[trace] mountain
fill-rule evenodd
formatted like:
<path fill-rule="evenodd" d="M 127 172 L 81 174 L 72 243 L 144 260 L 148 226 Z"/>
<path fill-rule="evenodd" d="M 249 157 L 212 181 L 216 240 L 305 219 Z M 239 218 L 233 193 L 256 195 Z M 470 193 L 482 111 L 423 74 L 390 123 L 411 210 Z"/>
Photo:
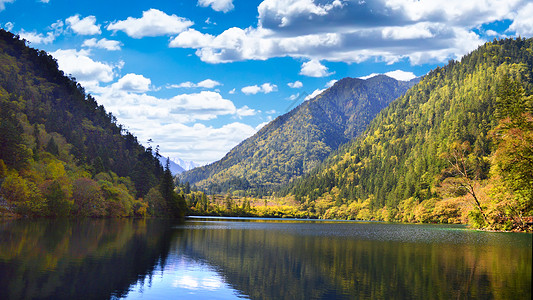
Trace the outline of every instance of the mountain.
<path fill-rule="evenodd" d="M 482 227 L 499 225 L 499 229 L 525 226 L 524 216 L 532 216 L 533 209 L 533 39 L 501 39 L 488 43 L 458 61 L 451 61 L 444 67 L 433 70 L 416 85 L 378 114 L 361 135 L 329 157 L 322 166 L 303 178 L 292 183 L 285 192 L 293 196 L 309 209 L 329 218 L 354 218 L 408 221 L 455 222 L 462 218 L 469 218 Z"/>
<path fill-rule="evenodd" d="M 133 135 L 118 124 L 116 118 L 110 113 L 91 96 L 86 94 L 82 86 L 59 70 L 56 60 L 45 52 L 28 47 L 25 41 L 5 30 L 0 31 L 0 213 L 33 216 L 136 216 L 174 213 L 178 214 L 180 200 L 173 190 L 172 176 L 164 170 L 151 148 L 144 148 Z"/>
<path fill-rule="evenodd" d="M 331 152 L 360 134 L 377 113 L 387 106 L 391 101 L 404 94 L 414 82 L 402 82 L 386 76 L 380 75 L 365 80 L 353 78 L 344 78 L 322 93 L 269 123 L 253 136 L 247 139 L 234 148 L 223 158 L 219 161 L 184 173 L 179 176 L 181 182 L 189 182 L 206 191 L 217 193 L 231 190 L 246 190 L 257 193 L 263 193 L 271 188 L 290 181 L 308 172 L 321 163 Z"/>
<path fill-rule="evenodd" d="M 164 166 L 166 166 L 167 159 L 168 159 L 169 165 L 169 170 L 170 170 L 172 175 L 175 176 L 185 171 L 185 169 L 171 159 L 166 157 L 160 156 L 159 159 L 160 163 Z"/>
<path fill-rule="evenodd" d="M 171 158 L 170 160 L 172 161 L 181 167 L 184 171 L 188 171 L 192 169 L 196 168 L 200 166 L 201 165 L 193 161 L 186 161 L 179 158 Z"/>

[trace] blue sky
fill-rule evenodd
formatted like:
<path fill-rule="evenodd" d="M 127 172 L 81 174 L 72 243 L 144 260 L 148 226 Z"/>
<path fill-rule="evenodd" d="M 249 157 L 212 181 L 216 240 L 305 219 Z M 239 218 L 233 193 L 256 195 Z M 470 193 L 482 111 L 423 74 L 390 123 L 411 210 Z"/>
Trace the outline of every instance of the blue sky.
<path fill-rule="evenodd" d="M 162 154 L 204 164 L 220 159 L 232 148 L 267 123 L 310 95 L 316 94 L 343 77 L 363 77 L 382 72 L 401 80 L 423 75 L 437 66 L 442 66 L 450 59 L 459 59 L 485 42 L 495 38 L 533 35 L 533 1 L 515 0 L 498 1 L 432 0 L 270 0 L 261 1 L 243 0 L 134 1 L 0 0 L 0 26 L 26 39 L 32 47 L 48 51 L 56 58 L 61 69 L 75 77 L 97 100 L 146 145 L 149 138 L 153 140 L 152 146 L 159 145 Z"/>

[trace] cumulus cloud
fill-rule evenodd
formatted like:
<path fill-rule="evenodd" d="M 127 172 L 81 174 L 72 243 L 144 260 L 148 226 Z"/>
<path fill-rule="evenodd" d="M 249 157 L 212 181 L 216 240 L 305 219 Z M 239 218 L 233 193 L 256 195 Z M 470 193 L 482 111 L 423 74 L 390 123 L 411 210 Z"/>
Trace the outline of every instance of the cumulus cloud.
<path fill-rule="evenodd" d="M 204 7 L 205 7 L 211 6 L 212 9 L 216 11 L 224 12 L 225 13 L 230 11 L 234 9 L 233 0 L 198 0 L 198 5 Z"/>
<path fill-rule="evenodd" d="M 204 88 L 211 89 L 217 86 L 222 85 L 220 82 L 210 79 L 205 79 L 205 80 L 195 83 L 189 81 L 178 84 L 175 84 L 167 86 L 167 88 Z"/>
<path fill-rule="evenodd" d="M 300 74 L 305 76 L 314 77 L 324 77 L 334 74 L 329 72 L 328 73 L 328 68 L 323 65 L 317 60 L 310 60 L 310 61 L 303 63 L 301 69 Z"/>
<path fill-rule="evenodd" d="M 518 11 L 518 13 L 514 19 L 512 24 L 509 27 L 508 31 L 514 31 L 517 35 L 524 36 L 529 36 L 533 35 L 533 3 L 530 3 Z"/>
<path fill-rule="evenodd" d="M 95 61 L 90 57 L 90 51 L 86 50 L 82 50 L 78 51 L 74 49 L 60 49 L 50 53 L 55 58 L 56 58 L 60 69 L 64 71 L 67 74 L 71 74 L 83 85 L 87 87 L 96 86 L 101 82 L 109 82 L 113 80 L 115 74 L 114 72 L 115 66 L 107 63 Z"/>
<path fill-rule="evenodd" d="M 129 92 L 140 93 L 146 92 L 150 90 L 151 83 L 150 79 L 138 74 L 129 73 L 122 77 L 115 83 L 112 85 L 112 89 Z"/>
<path fill-rule="evenodd" d="M 361 77 L 359 78 L 362 79 L 368 79 L 374 77 L 378 75 L 385 75 L 400 81 L 409 81 L 417 77 L 414 73 L 401 70 L 394 70 L 396 71 L 391 71 L 384 73 L 373 73 L 369 75 Z"/>
<path fill-rule="evenodd" d="M 331 80 L 326 83 L 325 87 L 328 88 L 334 85 L 338 80 L 334 80 L 336 79 L 332 80 Z"/>
<path fill-rule="evenodd" d="M 524 34 L 529 32 L 528 0 L 499 1 L 429 0 L 411 1 L 395 0 L 357 1 L 325 0 L 265 0 L 258 6 L 258 26 L 243 29 L 239 28 L 230 28 L 217 35 L 206 34 L 193 29 L 181 33 L 170 41 L 169 47 L 193 48 L 202 61 L 210 63 L 223 63 L 246 60 L 264 60 L 274 57 L 286 57 L 303 58 L 313 61 L 328 61 L 361 62 L 371 59 L 391 64 L 405 59 L 414 64 L 445 61 L 459 58 L 485 42 L 475 31 L 483 24 L 508 19 L 516 19 L 512 29 Z"/>
<path fill-rule="evenodd" d="M 8 3 L 12 3 L 16 0 L 0 0 L 0 11 L 4 10 L 5 8 L 5 4 Z"/>
<path fill-rule="evenodd" d="M 309 100 L 313 98 L 314 98 L 319 95 L 327 89 L 315 89 L 312 93 L 306 96 L 304 100 Z"/>
<path fill-rule="evenodd" d="M 18 33 L 21 38 L 22 38 L 28 41 L 33 44 L 48 44 L 52 43 L 55 39 L 56 37 L 53 32 L 49 32 L 45 35 L 41 33 L 33 32 L 27 32 L 23 30 L 22 30 Z"/>
<path fill-rule="evenodd" d="M 300 95 L 300 93 L 298 93 L 290 95 L 287 99 L 291 101 L 298 99 Z"/>
<path fill-rule="evenodd" d="M 109 40 L 105 38 L 98 40 L 96 38 L 92 38 L 84 41 L 82 45 L 84 47 L 95 48 L 104 49 L 110 51 L 116 51 L 121 49 L 121 42 L 119 41 L 113 40 Z"/>
<path fill-rule="evenodd" d="M 247 95 L 252 95 L 256 94 L 260 92 L 267 94 L 278 90 L 278 89 L 277 85 L 269 83 L 264 83 L 260 86 L 256 85 L 243 87 L 240 91 Z"/>
<path fill-rule="evenodd" d="M 232 101 L 223 97 L 218 92 L 204 91 L 198 93 L 180 94 L 170 98 L 160 98 L 147 94 L 151 86 L 151 80 L 139 74 L 127 74 L 111 85 L 90 90 L 100 104 L 104 105 L 108 111 L 112 112 L 122 124 L 142 141 L 152 139 L 160 146 L 163 153 L 168 156 L 182 158 L 202 163 L 208 163 L 221 158 L 228 151 L 244 139 L 254 134 L 256 130 L 251 126 L 237 122 L 218 127 L 207 126 L 198 122 L 214 119 L 223 116 L 238 118 L 255 115 L 259 112 L 247 106 L 237 108 Z"/>
<path fill-rule="evenodd" d="M 12 22 L 7 22 L 4 24 L 4 28 L 8 31 L 11 31 L 13 29 L 14 25 Z"/>
<path fill-rule="evenodd" d="M 80 15 L 77 14 L 66 19 L 66 22 L 69 26 L 76 34 L 83 35 L 95 35 L 101 33 L 100 25 L 96 24 L 96 16 L 88 16 L 80 20 Z"/>
<path fill-rule="evenodd" d="M 192 21 L 175 15 L 169 15 L 157 9 L 149 9 L 151 10 L 144 11 L 141 18 L 137 18 L 129 17 L 125 20 L 117 21 L 113 22 L 107 26 L 107 29 L 115 32 L 118 31 L 122 31 L 132 38 L 140 38 L 149 36 L 152 37 L 157 36 L 172 35 L 180 33 L 187 29 L 194 24 Z"/>
<path fill-rule="evenodd" d="M 290 88 L 299 88 L 303 87 L 303 83 L 299 81 L 294 81 L 296 82 L 291 82 L 287 84 Z"/>
<path fill-rule="evenodd" d="M 208 126 L 200 123 L 196 123 L 192 125 L 180 124 L 167 124 L 162 126 L 151 132 L 144 132 L 139 136 L 142 141 L 151 138 L 155 141 L 165 141 L 159 144 L 165 155 L 173 157 L 179 157 L 188 160 L 192 160 L 203 165 L 220 159 L 234 147 L 247 138 L 256 133 L 258 129 L 246 124 L 239 122 L 233 122 L 220 127 Z M 135 133 L 135 128 L 131 130 Z"/>
<path fill-rule="evenodd" d="M 237 108 L 236 115 L 240 118 L 241 118 L 245 116 L 252 116 L 257 114 L 257 111 L 254 109 L 250 108 L 246 105 L 242 107 L 238 109 Z"/>

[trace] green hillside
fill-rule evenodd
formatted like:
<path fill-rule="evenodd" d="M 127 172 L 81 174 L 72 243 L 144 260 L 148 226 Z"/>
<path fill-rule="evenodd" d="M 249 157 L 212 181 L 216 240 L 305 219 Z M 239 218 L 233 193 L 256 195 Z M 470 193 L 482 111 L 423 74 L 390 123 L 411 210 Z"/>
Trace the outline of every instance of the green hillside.
<path fill-rule="evenodd" d="M 533 188 L 533 122 L 532 111 L 533 77 L 533 39 L 499 40 L 486 44 L 463 58 L 460 62 L 452 61 L 445 67 L 433 70 L 403 96 L 392 103 L 375 118 L 361 136 L 340 149 L 327 160 L 325 164 L 286 189 L 284 193 L 292 195 L 307 208 L 326 218 L 352 218 L 431 222 L 459 222 L 466 210 L 471 221 L 479 226 L 505 228 L 523 227 L 527 216 L 532 216 Z"/>
<path fill-rule="evenodd" d="M 281 184 L 286 183 L 308 172 L 319 165 L 330 153 L 362 132 L 375 115 L 393 100 L 403 94 L 414 83 L 398 81 L 382 75 L 365 80 L 350 78 L 343 79 L 317 97 L 303 103 L 288 113 L 276 118 L 257 133 L 234 148 L 221 160 L 206 166 L 192 170 L 180 175 L 179 179 L 183 182 L 187 181 L 212 193 L 218 193 L 230 190 L 245 190 L 252 194 L 262 194 Z"/>
<path fill-rule="evenodd" d="M 172 193 L 172 178 L 162 167 L 152 148 L 145 149 L 134 136 L 117 123 L 116 118 L 99 104 L 73 79 L 66 76 L 58 68 L 57 62 L 45 52 L 27 47 L 25 41 L 4 30 L 0 30 L 0 214 L 14 214 L 32 216 L 127 216 L 153 214 L 165 214 L 169 211 L 177 213 L 176 199 L 164 187 L 165 180 L 170 183 Z"/>

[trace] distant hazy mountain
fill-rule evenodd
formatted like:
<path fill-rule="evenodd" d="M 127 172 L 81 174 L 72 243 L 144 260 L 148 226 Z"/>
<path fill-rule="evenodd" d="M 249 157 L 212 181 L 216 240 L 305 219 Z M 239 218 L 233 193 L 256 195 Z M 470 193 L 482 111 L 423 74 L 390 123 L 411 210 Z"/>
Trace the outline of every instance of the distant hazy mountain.
<path fill-rule="evenodd" d="M 170 160 L 177 164 L 185 170 L 183 171 L 188 171 L 195 168 L 200 166 L 201 165 L 193 161 L 185 161 L 179 158 L 171 158 Z"/>
<path fill-rule="evenodd" d="M 189 170 L 190 170 L 199 166 L 200 165 L 192 161 L 185 161 L 179 158 L 170 158 L 169 161 L 169 166 L 170 170 L 173 175 L 177 175 Z M 167 158 L 168 157 L 160 157 L 161 165 L 165 166 Z"/>
<path fill-rule="evenodd" d="M 228 190 L 253 189 L 260 191 L 287 182 L 308 172 L 323 161 L 330 153 L 362 132 L 375 115 L 395 99 L 404 94 L 417 80 L 410 82 L 398 81 L 382 74 L 368 79 L 345 78 L 336 82 L 333 86 L 314 98 L 303 103 L 288 113 L 277 118 L 265 126 L 257 133 L 234 148 L 222 159 L 209 165 L 180 174 L 180 179 L 213 192 L 223 192 Z"/>
<path fill-rule="evenodd" d="M 169 159 L 169 168 L 173 176 L 181 173 L 185 171 L 185 169 L 171 159 Z M 167 157 L 160 157 L 160 161 L 164 168 L 166 165 Z"/>

